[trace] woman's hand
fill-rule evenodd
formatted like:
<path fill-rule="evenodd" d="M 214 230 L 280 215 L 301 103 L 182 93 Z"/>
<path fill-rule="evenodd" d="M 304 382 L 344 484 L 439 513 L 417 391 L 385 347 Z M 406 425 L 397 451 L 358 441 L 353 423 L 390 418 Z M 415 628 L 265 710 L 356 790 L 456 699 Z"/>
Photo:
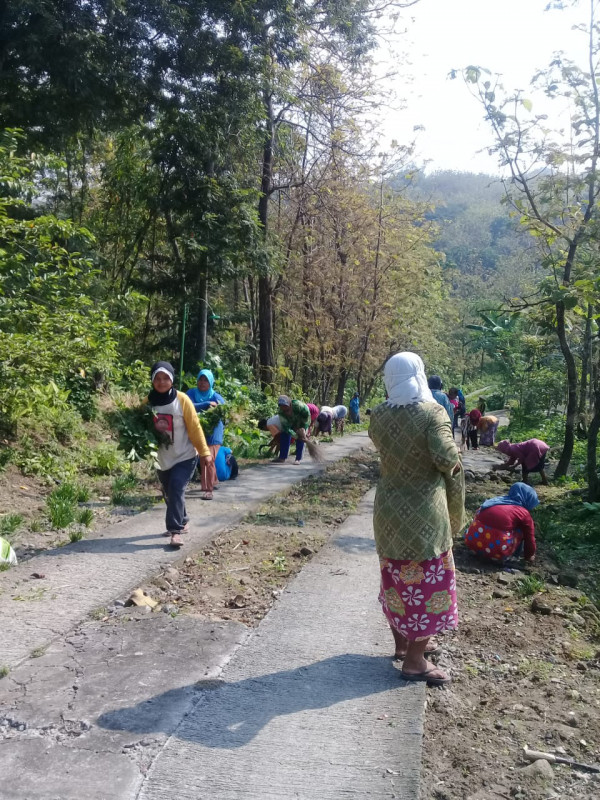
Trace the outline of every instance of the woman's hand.
<path fill-rule="evenodd" d="M 209 406 L 211 408 L 215 407 L 219 404 L 218 403 L 214 401 L 210 401 Z"/>
<path fill-rule="evenodd" d="M 299 428 L 299 429 L 295 431 L 296 437 L 298 440 L 305 441 L 307 440 L 307 437 L 306 430 L 302 428 Z"/>
<path fill-rule="evenodd" d="M 208 466 L 213 462 L 213 458 L 210 454 L 207 456 L 200 456 L 200 462 L 201 466 Z"/>

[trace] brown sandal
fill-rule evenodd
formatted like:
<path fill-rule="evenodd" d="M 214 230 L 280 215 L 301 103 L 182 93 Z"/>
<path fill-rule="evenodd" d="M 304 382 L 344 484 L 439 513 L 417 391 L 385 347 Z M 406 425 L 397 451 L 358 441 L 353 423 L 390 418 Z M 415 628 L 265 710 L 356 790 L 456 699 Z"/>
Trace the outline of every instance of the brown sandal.
<path fill-rule="evenodd" d="M 177 548 L 178 548 L 182 547 L 184 543 L 179 533 L 172 533 L 171 535 L 170 546 Z"/>

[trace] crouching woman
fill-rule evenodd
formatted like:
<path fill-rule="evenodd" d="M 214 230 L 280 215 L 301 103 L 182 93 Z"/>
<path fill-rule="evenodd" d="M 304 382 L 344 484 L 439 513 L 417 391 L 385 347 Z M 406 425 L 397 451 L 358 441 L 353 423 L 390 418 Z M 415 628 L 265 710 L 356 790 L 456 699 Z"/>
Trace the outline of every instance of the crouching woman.
<path fill-rule="evenodd" d="M 523 548 L 525 561 L 533 562 L 536 550 L 534 523 L 530 513 L 539 503 L 538 495 L 532 487 L 522 482 L 517 482 L 511 486 L 508 495 L 495 497 L 484 502 L 477 512 L 465 536 L 465 545 L 474 553 L 495 562 L 500 563 L 514 555 L 519 555 Z"/>

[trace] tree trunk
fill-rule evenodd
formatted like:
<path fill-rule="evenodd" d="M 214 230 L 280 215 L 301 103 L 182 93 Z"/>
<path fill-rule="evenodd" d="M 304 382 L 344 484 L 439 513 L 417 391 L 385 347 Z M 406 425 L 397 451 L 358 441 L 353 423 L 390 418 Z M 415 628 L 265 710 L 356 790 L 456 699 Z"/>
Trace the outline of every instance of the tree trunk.
<path fill-rule="evenodd" d="M 584 338 L 584 344 L 582 354 L 581 381 L 579 391 L 578 416 L 578 422 L 577 426 L 578 434 L 581 438 L 587 438 L 587 426 L 586 413 L 588 382 L 588 375 L 590 371 L 592 336 L 592 305 L 588 303 L 588 308 Z"/>
<path fill-rule="evenodd" d="M 338 381 L 336 397 L 336 405 L 344 405 L 344 396 L 348 375 L 346 368 L 342 367 L 339 374 Z"/>
<path fill-rule="evenodd" d="M 258 285 L 259 305 L 258 333 L 259 337 L 259 375 L 262 389 L 272 384 L 274 375 L 273 318 L 272 284 L 269 275 L 265 274 L 259 277 Z M 266 127 L 262 158 L 261 193 L 258 208 L 259 219 L 263 230 L 263 238 L 266 244 L 268 233 L 268 204 L 273 185 L 272 179 L 274 139 L 274 115 L 271 95 L 266 89 L 263 96 L 266 118 Z"/>
<path fill-rule="evenodd" d="M 565 319 L 565 307 L 563 302 L 558 302 L 556 306 L 557 320 L 557 333 L 561 349 L 567 367 L 567 412 L 563 448 L 560 459 L 553 477 L 557 478 L 566 476 L 572 456 L 575 436 L 575 428 L 577 412 L 577 393 L 578 385 L 577 372 L 575 360 L 567 339 Z"/>

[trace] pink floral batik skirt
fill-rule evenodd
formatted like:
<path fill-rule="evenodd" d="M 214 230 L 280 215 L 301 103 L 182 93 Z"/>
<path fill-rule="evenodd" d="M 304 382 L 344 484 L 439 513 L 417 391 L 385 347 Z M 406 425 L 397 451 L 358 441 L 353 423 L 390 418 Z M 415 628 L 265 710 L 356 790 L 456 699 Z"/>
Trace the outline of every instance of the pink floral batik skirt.
<path fill-rule="evenodd" d="M 458 621 L 455 570 L 452 549 L 436 557 L 422 562 L 407 560 L 380 559 L 381 577 L 381 586 L 379 598 L 384 613 L 391 627 L 410 640 L 422 640 L 441 632 L 457 627 Z"/>

